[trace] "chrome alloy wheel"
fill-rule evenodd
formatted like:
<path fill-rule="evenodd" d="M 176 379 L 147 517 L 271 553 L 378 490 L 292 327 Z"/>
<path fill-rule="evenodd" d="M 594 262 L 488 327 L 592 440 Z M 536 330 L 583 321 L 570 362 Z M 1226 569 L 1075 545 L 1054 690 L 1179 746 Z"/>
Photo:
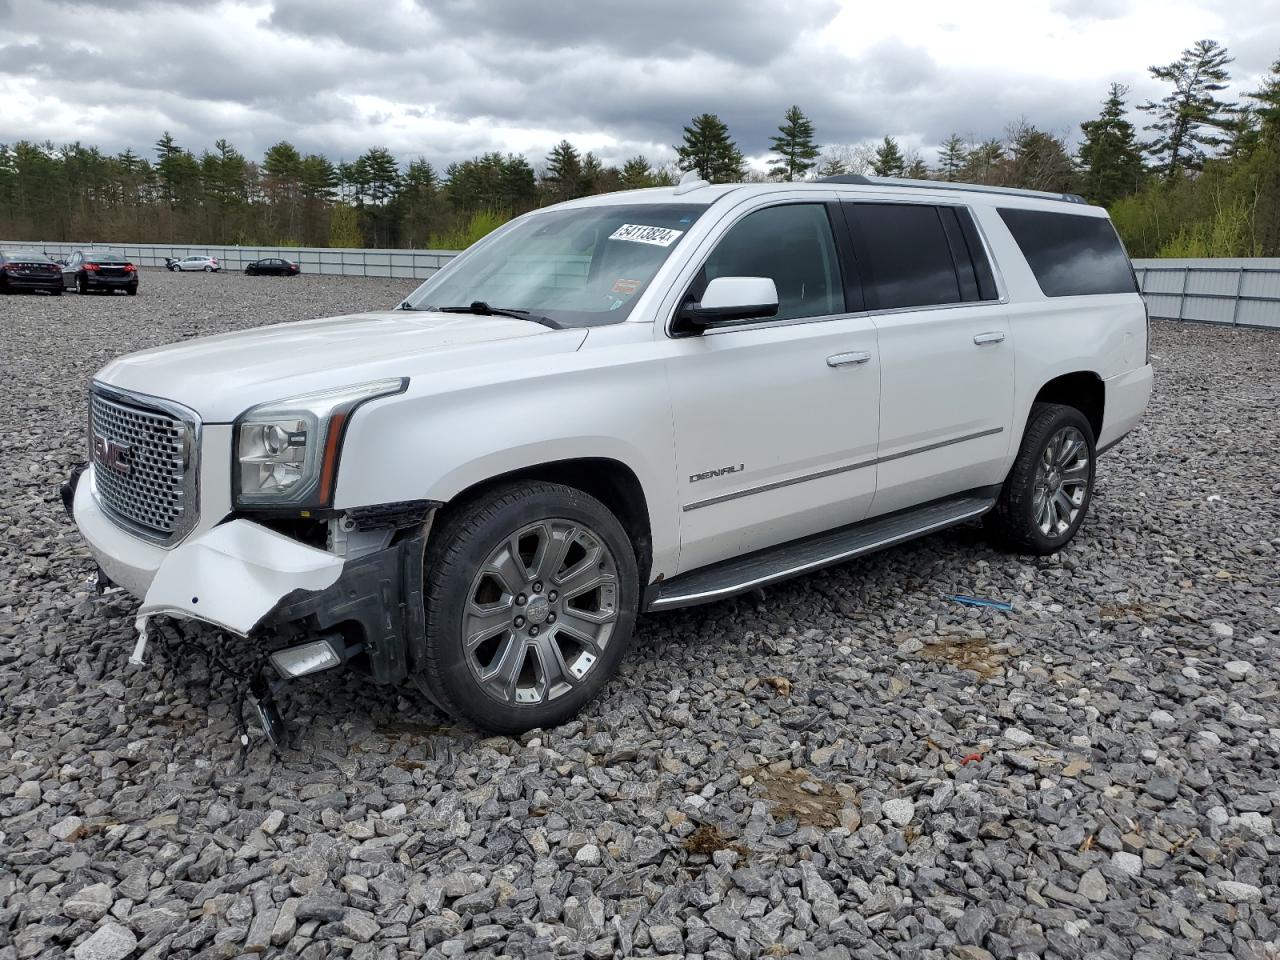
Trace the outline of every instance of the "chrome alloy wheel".
<path fill-rule="evenodd" d="M 525 526 L 492 550 L 471 583 L 462 623 L 464 655 L 472 674 L 489 695 L 506 704 L 521 705 L 543 703 L 563 695 L 584 679 L 601 658 L 618 618 L 618 570 L 615 558 L 603 539 L 586 525 L 563 519 L 549 519 Z"/>
<path fill-rule="evenodd" d="M 1033 499 L 1033 516 L 1041 532 L 1052 539 L 1061 536 L 1072 527 L 1080 513 L 1087 495 L 1090 476 L 1090 461 L 1088 444 L 1079 429 L 1067 425 L 1054 433 L 1047 443 L 1037 466 Z"/>

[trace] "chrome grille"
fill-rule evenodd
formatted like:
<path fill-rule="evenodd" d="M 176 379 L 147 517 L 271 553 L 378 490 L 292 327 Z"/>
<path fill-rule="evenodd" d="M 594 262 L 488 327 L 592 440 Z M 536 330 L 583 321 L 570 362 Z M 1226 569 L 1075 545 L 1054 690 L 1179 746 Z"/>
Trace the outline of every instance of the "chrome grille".
<path fill-rule="evenodd" d="M 198 422 L 193 412 L 164 401 L 137 397 L 95 385 L 90 394 L 90 449 L 97 495 L 104 510 L 119 524 L 143 536 L 163 542 L 175 540 L 191 529 L 198 515 L 197 482 Z"/>

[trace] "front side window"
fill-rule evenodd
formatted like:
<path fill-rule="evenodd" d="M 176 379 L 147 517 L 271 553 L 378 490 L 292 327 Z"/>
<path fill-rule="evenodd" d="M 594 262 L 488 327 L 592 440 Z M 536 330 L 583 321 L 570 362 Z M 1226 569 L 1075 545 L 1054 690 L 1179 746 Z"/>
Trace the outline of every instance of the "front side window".
<path fill-rule="evenodd" d="M 522 311 L 550 319 L 565 327 L 583 327 L 624 321 L 650 281 L 707 207 L 703 204 L 670 203 L 593 206 L 536 213 L 510 225 L 473 254 L 465 256 L 424 283 L 406 301 L 409 308 L 426 310 L 467 306 L 478 301 L 493 309 Z"/>
<path fill-rule="evenodd" d="M 857 202 L 846 204 L 845 209 L 857 241 L 859 267 L 863 274 L 868 308 L 884 310 L 958 303 L 964 300 L 956 265 L 939 208 L 926 204 Z"/>
<path fill-rule="evenodd" d="M 1026 258 L 1043 293 L 1049 297 L 1138 292 L 1130 262 L 1109 219 L 1102 217 L 1015 208 L 998 208 L 999 214 Z"/>
<path fill-rule="evenodd" d="M 829 219 L 824 204 L 806 203 L 769 207 L 749 214 L 729 229 L 706 262 L 691 294 L 697 299 L 708 281 L 723 276 L 772 278 L 777 289 L 780 309 L 774 319 L 781 320 L 832 315 L 845 312 L 843 283 Z"/>

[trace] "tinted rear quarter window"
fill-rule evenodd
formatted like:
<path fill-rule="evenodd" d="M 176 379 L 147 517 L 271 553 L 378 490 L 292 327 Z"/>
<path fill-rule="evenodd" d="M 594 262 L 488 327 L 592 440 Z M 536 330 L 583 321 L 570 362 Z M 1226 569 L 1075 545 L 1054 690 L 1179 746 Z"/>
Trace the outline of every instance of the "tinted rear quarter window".
<path fill-rule="evenodd" d="M 1055 297 L 1138 292 L 1130 262 L 1109 219 L 1075 214 L 999 207 L 998 212 L 1027 260 L 1042 291 L 1047 297 Z"/>
<path fill-rule="evenodd" d="M 932 205 L 857 202 L 846 204 L 845 209 L 858 244 L 859 266 L 863 272 L 868 304 L 871 309 L 890 309 L 961 302 L 963 298 L 955 263 L 938 209 Z"/>

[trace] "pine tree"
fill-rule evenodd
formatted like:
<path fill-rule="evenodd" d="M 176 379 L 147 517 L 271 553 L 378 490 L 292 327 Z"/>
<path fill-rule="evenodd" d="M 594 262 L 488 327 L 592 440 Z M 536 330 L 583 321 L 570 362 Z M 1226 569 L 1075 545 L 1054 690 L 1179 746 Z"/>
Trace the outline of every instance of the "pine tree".
<path fill-rule="evenodd" d="M 939 152 L 937 174 L 939 179 L 950 182 L 954 182 L 958 180 L 965 165 L 966 151 L 965 143 L 958 134 L 952 133 L 942 144 Z"/>
<path fill-rule="evenodd" d="M 962 179 L 966 182 L 984 185 L 999 185 L 1002 181 L 1002 166 L 1005 152 L 1002 142 L 997 138 L 990 138 L 976 145 L 966 153 Z"/>
<path fill-rule="evenodd" d="M 169 132 L 165 131 L 155 145 L 157 160 L 155 168 L 163 197 L 173 206 L 193 201 L 197 192 L 200 173 L 199 165 L 192 154 L 179 146 Z"/>
<path fill-rule="evenodd" d="M 1156 169 L 1170 179 L 1183 172 L 1201 169 L 1207 156 L 1206 148 L 1213 149 L 1227 141 L 1222 133 L 1231 127 L 1236 104 L 1219 100 L 1215 95 L 1227 86 L 1229 75 L 1226 67 L 1233 61 L 1226 49 L 1213 40 L 1205 39 L 1184 50 L 1179 59 L 1167 65 L 1150 67 L 1149 71 L 1154 78 L 1172 84 L 1173 91 L 1159 101 L 1147 101 L 1138 107 L 1155 119 L 1145 128 L 1156 132 L 1155 138 L 1147 147 L 1147 152 L 1157 160 Z"/>
<path fill-rule="evenodd" d="M 905 176 L 910 179 L 922 180 L 929 178 L 929 171 L 927 166 L 921 157 L 915 155 L 913 150 L 913 154 L 906 166 L 905 172 Z"/>
<path fill-rule="evenodd" d="M 300 186 L 305 199 L 328 203 L 334 199 L 339 182 L 338 171 L 330 160 L 322 155 L 310 154 L 303 159 L 300 165 Z"/>
<path fill-rule="evenodd" d="M 1265 78 L 1260 89 L 1247 95 L 1258 104 L 1253 109 L 1259 124 L 1261 140 L 1265 142 L 1275 141 L 1280 147 L 1280 58 L 1272 65 L 1270 75 Z"/>
<path fill-rule="evenodd" d="M 872 166 L 873 171 L 877 176 L 888 177 L 902 177 L 905 172 L 905 159 L 895 139 L 887 135 L 876 150 Z"/>
<path fill-rule="evenodd" d="M 1247 159 L 1247 168 L 1256 172 L 1257 179 L 1251 187 L 1255 195 L 1256 248 L 1254 254 L 1274 256 L 1280 254 L 1280 58 L 1272 66 L 1260 89 L 1247 95 L 1254 101 L 1253 110 L 1258 123 L 1257 145 Z"/>
<path fill-rule="evenodd" d="M 599 158 L 592 151 L 584 155 L 582 162 L 581 189 L 583 195 L 590 195 L 595 193 L 604 192 L 606 179 L 604 167 Z"/>
<path fill-rule="evenodd" d="M 411 247 L 425 246 L 430 235 L 441 227 L 444 206 L 440 193 L 440 179 L 434 168 L 427 160 L 419 158 L 410 162 L 404 174 L 396 201 L 400 217 L 401 237 L 400 242 Z"/>
<path fill-rule="evenodd" d="M 387 148 L 381 147 L 372 147 L 357 159 L 355 166 L 357 173 L 357 181 L 363 189 L 363 198 L 372 206 L 383 206 L 393 198 L 400 184 L 400 175 L 397 161 Z"/>
<path fill-rule="evenodd" d="M 1144 172 L 1141 150 L 1136 141 L 1134 126 L 1125 118 L 1127 86 L 1112 82 L 1098 118 L 1081 124 L 1083 138 L 1077 154 L 1082 169 L 1080 189 L 1091 202 L 1109 206 L 1121 197 L 1135 193 L 1140 185 Z"/>
<path fill-rule="evenodd" d="M 779 155 L 769 161 L 770 175 L 787 181 L 803 179 L 808 172 L 815 167 L 820 148 L 814 141 L 814 131 L 812 123 L 797 106 L 793 105 L 787 111 L 784 117 L 784 124 L 778 127 L 778 135 L 771 137 L 771 151 Z"/>
<path fill-rule="evenodd" d="M 501 165 L 498 185 L 500 208 L 513 216 L 527 212 L 537 206 L 537 191 L 535 175 L 532 167 L 524 156 L 509 153 Z"/>
<path fill-rule="evenodd" d="M 281 141 L 266 149 L 261 170 L 264 175 L 263 187 L 268 207 L 273 215 L 279 215 L 279 220 L 274 224 L 277 240 L 281 239 L 280 232 L 296 244 L 298 233 L 298 212 L 301 195 L 301 177 L 302 159 L 296 148 L 287 141 Z"/>
<path fill-rule="evenodd" d="M 647 158 L 642 155 L 638 155 L 625 162 L 620 173 L 621 189 L 637 189 L 655 186 L 656 180 L 653 170 Z"/>
<path fill-rule="evenodd" d="M 583 172 L 582 159 L 577 149 L 568 140 L 562 140 L 547 156 L 543 180 L 551 202 L 558 202 L 583 196 L 582 186 Z"/>
<path fill-rule="evenodd" d="M 713 183 L 733 182 L 741 179 L 744 171 L 744 158 L 730 137 L 727 126 L 715 114 L 705 113 L 693 118 L 692 123 L 683 128 L 683 142 L 674 147 L 678 155 L 677 163 L 681 170 L 696 171 L 699 177 Z"/>

